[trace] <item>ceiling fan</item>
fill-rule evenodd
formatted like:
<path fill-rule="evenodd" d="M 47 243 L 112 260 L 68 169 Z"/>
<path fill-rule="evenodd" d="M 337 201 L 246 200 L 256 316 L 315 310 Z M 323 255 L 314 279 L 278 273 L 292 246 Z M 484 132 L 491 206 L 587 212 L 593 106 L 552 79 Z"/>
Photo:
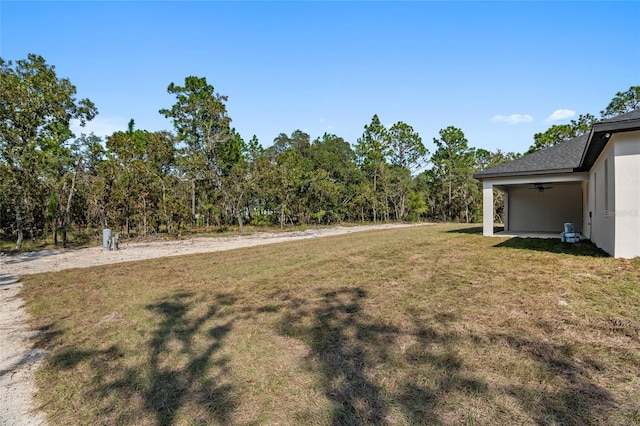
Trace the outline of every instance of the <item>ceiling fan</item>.
<path fill-rule="evenodd" d="M 538 190 L 538 192 L 544 192 L 544 190 L 554 188 L 551 186 L 545 186 L 542 184 L 538 183 L 534 183 L 532 188 L 528 188 Z"/>

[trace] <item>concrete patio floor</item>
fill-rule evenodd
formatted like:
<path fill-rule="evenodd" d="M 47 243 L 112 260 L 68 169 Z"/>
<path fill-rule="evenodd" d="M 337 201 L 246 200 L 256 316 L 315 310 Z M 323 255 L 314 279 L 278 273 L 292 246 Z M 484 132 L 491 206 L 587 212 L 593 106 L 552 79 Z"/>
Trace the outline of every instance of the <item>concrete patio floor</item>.
<path fill-rule="evenodd" d="M 495 232 L 493 236 L 500 237 L 507 237 L 530 238 L 553 239 L 560 239 L 560 231 L 556 233 L 546 232 L 529 232 L 507 231 L 498 231 L 500 232 Z M 582 239 L 584 238 L 580 233 Z"/>

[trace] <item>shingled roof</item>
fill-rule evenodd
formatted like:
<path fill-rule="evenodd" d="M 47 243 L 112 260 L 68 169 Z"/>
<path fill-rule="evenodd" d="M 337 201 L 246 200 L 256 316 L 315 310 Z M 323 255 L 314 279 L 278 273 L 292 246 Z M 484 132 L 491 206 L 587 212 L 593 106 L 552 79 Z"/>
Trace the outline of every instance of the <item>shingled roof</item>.
<path fill-rule="evenodd" d="M 590 135 L 586 134 L 575 138 L 537 151 L 514 160 L 474 174 L 474 178 L 479 179 L 493 177 L 497 177 L 521 175 L 531 175 L 574 172 L 580 165 L 581 158 Z"/>
<path fill-rule="evenodd" d="M 594 124 L 590 132 L 575 138 L 543 149 L 478 173 L 474 174 L 474 178 L 479 179 L 498 177 L 551 174 L 556 173 L 567 173 L 581 171 L 589 171 L 606 145 L 612 133 L 640 130 L 640 109 L 638 109 Z"/>
<path fill-rule="evenodd" d="M 587 145 L 582 155 L 580 166 L 581 171 L 588 171 L 593 165 L 608 142 L 611 134 L 621 132 L 640 130 L 640 108 L 628 113 L 622 114 L 613 118 L 599 122 L 593 125 Z"/>

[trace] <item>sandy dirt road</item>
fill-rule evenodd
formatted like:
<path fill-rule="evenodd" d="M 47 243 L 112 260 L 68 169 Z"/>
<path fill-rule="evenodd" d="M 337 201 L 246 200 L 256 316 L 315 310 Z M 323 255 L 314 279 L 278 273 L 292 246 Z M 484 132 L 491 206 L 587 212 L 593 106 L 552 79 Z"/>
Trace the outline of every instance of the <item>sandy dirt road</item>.
<path fill-rule="evenodd" d="M 181 255 L 229 250 L 239 248 L 297 240 L 307 238 L 316 238 L 371 230 L 399 228 L 425 225 L 393 224 L 341 227 L 317 229 L 309 229 L 303 232 L 259 233 L 243 236 L 217 237 L 143 243 L 122 243 L 119 251 L 106 251 L 99 247 L 73 250 L 50 250 L 12 255 L 0 255 L 0 426 L 46 425 L 43 414 L 35 408 L 32 397 L 34 392 L 33 373 L 46 354 L 31 346 L 31 340 L 38 332 L 29 329 L 27 325 L 27 315 L 23 307 L 23 302 L 19 297 L 21 286 L 19 279 L 20 275 L 58 271 L 74 268 L 83 268 L 107 264 Z"/>

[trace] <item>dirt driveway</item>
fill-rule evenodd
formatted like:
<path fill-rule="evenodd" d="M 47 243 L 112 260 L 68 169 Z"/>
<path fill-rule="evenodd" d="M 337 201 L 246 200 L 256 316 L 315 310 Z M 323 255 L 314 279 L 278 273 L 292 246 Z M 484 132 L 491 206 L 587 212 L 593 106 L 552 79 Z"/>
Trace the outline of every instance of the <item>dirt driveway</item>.
<path fill-rule="evenodd" d="M 20 275 L 47 272 L 163 257 L 218 251 L 297 240 L 307 238 L 314 238 L 380 229 L 400 228 L 425 225 L 391 224 L 350 227 L 339 227 L 307 230 L 303 232 L 261 233 L 243 236 L 218 237 L 144 243 L 121 243 L 119 251 L 105 251 L 100 248 L 93 248 L 73 250 L 47 250 L 8 256 L 0 254 L 0 425 L 46 425 L 43 414 L 34 408 L 32 396 L 34 391 L 33 380 L 33 372 L 46 354 L 30 346 L 30 341 L 38 331 L 29 330 L 26 323 L 27 316 L 23 308 L 23 301 L 18 297 L 22 286 L 18 280 Z"/>

